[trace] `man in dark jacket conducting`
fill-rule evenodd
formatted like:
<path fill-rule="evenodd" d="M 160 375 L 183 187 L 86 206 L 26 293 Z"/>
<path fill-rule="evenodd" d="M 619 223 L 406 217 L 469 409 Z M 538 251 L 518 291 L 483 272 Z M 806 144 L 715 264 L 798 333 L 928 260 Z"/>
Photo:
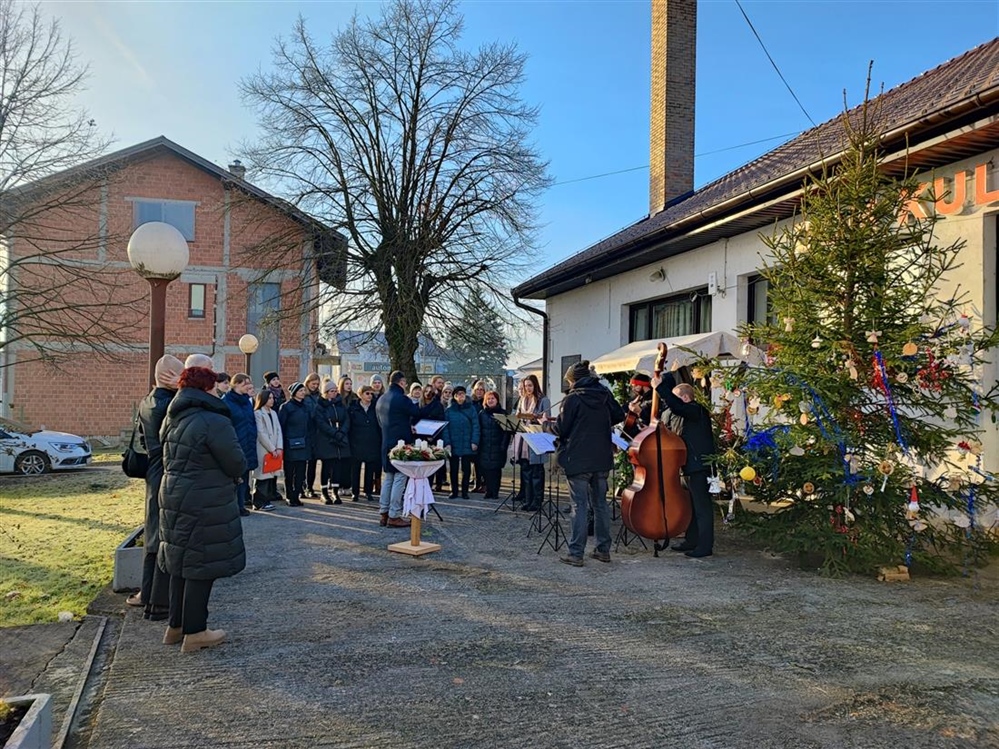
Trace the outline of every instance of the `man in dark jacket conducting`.
<path fill-rule="evenodd" d="M 677 384 L 674 372 L 666 372 L 659 378 L 653 378 L 653 385 L 670 411 L 682 421 L 681 436 L 687 448 L 686 460 L 683 471 L 692 500 L 693 514 L 683 543 L 670 547 L 675 551 L 684 551 L 688 557 L 698 558 L 711 556 L 713 552 L 713 530 L 714 512 L 708 488 L 709 459 L 716 451 L 714 435 L 710 413 L 706 408 L 696 401 L 694 387 L 686 383 Z"/>
<path fill-rule="evenodd" d="M 593 508 L 597 546 L 590 556 L 602 562 L 610 562 L 611 533 L 609 508 L 607 503 L 608 475 L 613 465 L 612 426 L 622 421 L 626 415 L 608 389 L 600 384 L 597 378 L 591 374 L 588 361 L 583 360 L 570 367 L 564 376 L 571 386 L 556 422 L 559 443 L 557 455 L 558 462 L 565 472 L 574 509 L 571 535 L 567 554 L 560 556 L 561 561 L 572 566 L 583 566 L 588 524 L 588 508 Z"/>
<path fill-rule="evenodd" d="M 420 407 L 408 397 L 406 390 L 407 383 L 405 375 L 399 370 L 391 372 L 389 388 L 376 404 L 376 413 L 382 433 L 382 443 L 381 456 L 383 464 L 384 476 L 380 498 L 381 525 L 391 527 L 410 527 L 410 521 L 402 517 L 403 497 L 406 484 L 406 475 L 396 471 L 388 457 L 388 453 L 400 441 L 411 444 L 414 439 L 412 427 L 414 417 L 420 414 Z"/>

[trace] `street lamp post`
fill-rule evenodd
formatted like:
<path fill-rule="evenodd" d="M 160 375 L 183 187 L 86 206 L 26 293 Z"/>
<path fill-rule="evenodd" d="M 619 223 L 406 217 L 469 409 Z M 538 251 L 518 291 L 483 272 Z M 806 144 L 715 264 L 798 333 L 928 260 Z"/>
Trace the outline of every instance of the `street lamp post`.
<path fill-rule="evenodd" d="M 189 261 L 189 251 L 186 239 L 175 227 L 163 222 L 148 222 L 137 228 L 130 237 L 127 248 L 129 261 L 135 271 L 150 283 L 149 343 L 149 382 L 151 387 L 155 385 L 155 364 L 164 355 L 165 335 L 166 290 L 170 282 L 180 276 Z"/>
<path fill-rule="evenodd" d="M 239 339 L 238 344 L 239 349 L 245 356 L 245 373 L 250 376 L 251 358 L 254 352 L 255 353 L 259 346 L 259 341 L 253 334 L 245 334 Z"/>

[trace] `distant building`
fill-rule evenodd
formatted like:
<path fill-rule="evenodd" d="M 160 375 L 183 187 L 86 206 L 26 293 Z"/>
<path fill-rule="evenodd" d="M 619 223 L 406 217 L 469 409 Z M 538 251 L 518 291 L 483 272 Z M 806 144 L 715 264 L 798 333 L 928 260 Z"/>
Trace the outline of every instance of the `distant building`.
<path fill-rule="evenodd" d="M 320 372 L 339 378 L 345 375 L 351 378 L 356 388 L 368 381 L 374 373 L 386 378 L 392 369 L 389 359 L 387 342 L 383 332 L 342 331 L 337 333 L 329 348 L 328 364 L 320 365 Z M 428 336 L 421 334 L 418 339 L 419 344 L 415 356 L 416 370 L 422 382 L 434 375 L 447 371 L 448 359 L 444 350 Z"/>
<path fill-rule="evenodd" d="M 248 332 L 260 338 L 260 348 L 252 358 L 251 376 L 259 389 L 264 371 L 279 371 L 286 386 L 309 371 L 316 344 L 316 314 L 286 315 L 277 325 L 264 327 L 267 317 L 283 310 L 305 309 L 301 295 L 318 283 L 312 243 L 341 244 L 346 240 L 292 206 L 243 180 L 245 171 L 237 161 L 226 170 L 166 139 L 161 137 L 113 153 L 66 173 L 102 168 L 109 175 L 94 196 L 92 209 L 70 222 L 55 214 L 47 224 L 53 235 L 115 237 L 95 242 L 91 253 L 77 257 L 77 263 L 108 264 L 122 272 L 122 300 L 149 294 L 131 267 L 126 254 L 127 238 L 136 227 L 148 221 L 164 221 L 176 227 L 188 239 L 190 258 L 186 271 L 167 288 L 166 352 L 183 359 L 191 352 L 211 355 L 218 371 L 243 372 L 245 361 L 236 344 Z M 68 345 L 75 353 L 56 373 L 40 361 L 28 361 L 32 353 L 28 344 L 13 344 L 0 351 L 0 415 L 25 423 L 90 436 L 116 436 L 129 426 L 137 402 L 147 393 L 148 302 L 129 314 L 136 318 L 118 345 L 119 362 L 104 359 L 78 341 Z M 277 267 L 250 252 L 277 233 L 302 249 L 286 267 Z M 16 236 L 5 238 L 11 259 L 27 252 Z M 68 287 L 64 295 L 67 300 L 77 291 Z M 23 190 L 31 198 L 31 185 Z"/>

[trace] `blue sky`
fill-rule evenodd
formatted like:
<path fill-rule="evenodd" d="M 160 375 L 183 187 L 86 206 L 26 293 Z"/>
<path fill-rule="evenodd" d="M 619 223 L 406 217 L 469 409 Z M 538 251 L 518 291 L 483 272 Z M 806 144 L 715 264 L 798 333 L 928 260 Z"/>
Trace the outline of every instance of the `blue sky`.
<path fill-rule="evenodd" d="M 637 221 L 647 213 L 650 3 L 646 0 L 482 1 L 463 2 L 468 46 L 494 40 L 513 41 L 530 56 L 523 98 L 543 108 L 535 137 L 558 182 L 629 169 L 627 173 L 552 186 L 540 202 L 543 229 L 538 271 Z M 255 136 L 254 114 L 243 107 L 235 86 L 240 78 L 268 64 L 274 37 L 289 32 L 298 13 L 304 16 L 317 39 L 339 27 L 355 12 L 378 13 L 378 3 L 332 2 L 45 2 L 45 11 L 59 18 L 91 75 L 81 100 L 103 131 L 114 135 L 118 149 L 162 134 L 222 166 L 237 154 L 238 142 Z M 797 97 L 817 124 L 842 111 L 844 88 L 851 106 L 862 98 L 868 62 L 874 60 L 874 86 L 894 87 L 999 34 L 999 0 L 830 0 L 743 0 L 743 6 Z M 695 185 L 709 183 L 811 126 L 773 69 L 734 0 L 701 0 L 698 7 L 698 44 Z M 539 355 L 536 337 L 525 351 L 515 361 Z"/>

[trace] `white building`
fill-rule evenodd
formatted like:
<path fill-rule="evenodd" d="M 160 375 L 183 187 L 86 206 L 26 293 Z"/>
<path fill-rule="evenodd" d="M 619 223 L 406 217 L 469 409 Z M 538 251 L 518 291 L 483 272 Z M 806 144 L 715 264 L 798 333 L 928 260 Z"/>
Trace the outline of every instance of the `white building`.
<path fill-rule="evenodd" d="M 678 125 L 673 113 L 688 111 L 693 116 L 693 76 L 665 76 L 665 65 L 692 66 L 696 19 L 694 0 L 671 0 L 670 24 L 656 18 L 666 0 L 655 0 L 653 7 L 652 157 L 649 216 L 515 287 L 514 298 L 544 301 L 548 317 L 546 391 L 557 388 L 562 372 L 577 357 L 592 359 L 632 342 L 714 331 L 734 332 L 740 322 L 757 320 L 766 311 L 766 287 L 759 279 L 760 256 L 768 252 L 759 235 L 789 218 L 796 208 L 805 178 L 838 161 L 844 128 L 839 118 L 825 123 L 696 191 L 692 190 L 693 127 Z M 996 217 L 999 212 L 999 37 L 883 94 L 877 102 L 882 109 L 886 170 L 900 173 L 906 161 L 925 173 L 925 191 L 910 204 L 913 211 L 936 212 L 944 218 L 936 226 L 936 242 L 941 246 L 963 239 L 962 266 L 952 281 L 961 285 L 988 327 L 996 324 Z M 987 435 L 985 452 L 994 471 L 999 442 L 996 432 Z M 986 367 L 986 386 L 996 380 L 996 366 Z M 947 196 L 934 203 L 929 194 Z M 675 4 L 690 12 L 673 13 Z"/>

